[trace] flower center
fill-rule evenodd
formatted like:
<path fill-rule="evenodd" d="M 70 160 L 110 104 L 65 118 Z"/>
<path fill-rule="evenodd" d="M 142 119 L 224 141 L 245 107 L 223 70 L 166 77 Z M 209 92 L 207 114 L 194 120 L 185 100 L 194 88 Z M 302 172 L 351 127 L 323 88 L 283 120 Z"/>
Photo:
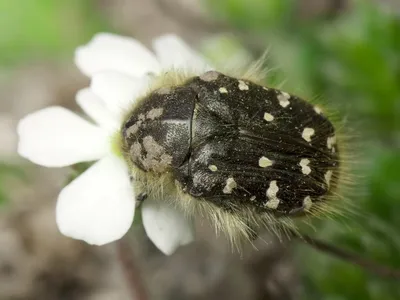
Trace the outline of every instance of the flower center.
<path fill-rule="evenodd" d="M 121 134 L 119 130 L 118 129 L 111 137 L 111 152 L 115 155 L 122 158 L 123 156 L 122 142 L 121 138 Z"/>

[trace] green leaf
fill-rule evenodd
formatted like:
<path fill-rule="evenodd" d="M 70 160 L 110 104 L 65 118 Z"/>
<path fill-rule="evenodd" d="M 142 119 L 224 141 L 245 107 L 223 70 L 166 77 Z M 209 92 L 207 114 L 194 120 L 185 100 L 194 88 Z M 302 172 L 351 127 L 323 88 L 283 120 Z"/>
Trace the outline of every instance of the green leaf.
<path fill-rule="evenodd" d="M 43 0 L 39 1 L 31 0 L 18 0 L 12 1 L 4 0 L 0 0 L 0 59 L 2 66 L 11 65 L 34 59 L 42 59 L 66 57 L 71 58 L 74 48 L 90 39 L 93 34 L 106 28 L 105 23 L 95 9 L 94 1 L 66 0 Z"/>

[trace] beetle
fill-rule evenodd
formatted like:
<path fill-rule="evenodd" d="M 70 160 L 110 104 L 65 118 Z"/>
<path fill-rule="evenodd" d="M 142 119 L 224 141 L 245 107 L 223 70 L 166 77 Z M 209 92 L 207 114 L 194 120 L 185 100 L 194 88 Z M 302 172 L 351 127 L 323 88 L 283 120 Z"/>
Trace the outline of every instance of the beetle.
<path fill-rule="evenodd" d="M 316 213 L 328 202 L 339 182 L 341 166 L 340 147 L 334 125 L 323 112 L 321 108 L 310 103 L 297 96 L 244 79 L 240 79 L 214 71 L 209 71 L 200 75 L 187 78 L 179 83 L 159 87 L 143 97 L 128 115 L 121 129 L 121 139 L 125 158 L 131 167 L 135 185 L 140 194 L 149 197 L 170 199 L 184 209 L 184 212 L 191 215 L 199 211 L 211 217 L 217 229 L 222 229 L 234 240 L 240 235 L 250 238 L 261 224 L 272 226 L 291 223 L 293 217 Z"/>

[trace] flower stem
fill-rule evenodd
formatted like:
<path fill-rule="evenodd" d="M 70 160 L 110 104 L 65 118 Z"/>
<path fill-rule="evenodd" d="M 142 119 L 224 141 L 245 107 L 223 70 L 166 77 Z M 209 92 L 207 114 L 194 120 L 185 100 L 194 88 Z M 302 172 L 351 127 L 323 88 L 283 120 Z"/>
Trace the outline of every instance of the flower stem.
<path fill-rule="evenodd" d="M 132 299 L 137 300 L 147 300 L 148 296 L 142 280 L 139 274 L 139 270 L 136 265 L 134 261 L 134 256 L 131 248 L 129 244 L 125 239 L 122 239 L 117 242 L 117 250 L 119 259 L 127 282 L 130 292 Z"/>
<path fill-rule="evenodd" d="M 348 262 L 358 266 L 364 269 L 369 272 L 379 276 L 384 277 L 396 279 L 400 279 L 400 270 L 389 267 L 375 262 L 365 258 L 355 253 L 350 251 L 336 246 L 321 240 L 302 234 L 293 233 L 293 236 L 304 243 L 322 252 L 324 252 Z"/>

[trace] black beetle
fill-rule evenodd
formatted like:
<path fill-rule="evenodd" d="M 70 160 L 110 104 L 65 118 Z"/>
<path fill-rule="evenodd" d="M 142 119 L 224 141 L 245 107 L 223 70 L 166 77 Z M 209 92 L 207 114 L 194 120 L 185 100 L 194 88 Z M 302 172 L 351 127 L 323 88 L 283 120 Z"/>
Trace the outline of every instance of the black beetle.
<path fill-rule="evenodd" d="M 254 228 L 250 221 L 257 216 L 265 216 L 262 222 L 266 223 L 276 217 L 287 217 L 305 214 L 325 201 L 336 187 L 340 171 L 340 155 L 334 126 L 319 108 L 300 98 L 277 89 L 265 87 L 247 80 L 234 78 L 215 71 L 211 71 L 189 78 L 180 84 L 158 88 L 144 97 L 128 116 L 121 130 L 125 158 L 136 171 L 135 181 L 141 182 L 140 189 L 148 195 L 159 196 L 165 182 L 169 184 L 168 192 L 177 191 L 177 197 L 186 197 L 190 202 L 217 209 L 227 216 L 234 215 L 238 222 Z M 216 221 L 222 223 L 223 216 Z M 218 227 L 229 226 L 220 223 Z"/>

